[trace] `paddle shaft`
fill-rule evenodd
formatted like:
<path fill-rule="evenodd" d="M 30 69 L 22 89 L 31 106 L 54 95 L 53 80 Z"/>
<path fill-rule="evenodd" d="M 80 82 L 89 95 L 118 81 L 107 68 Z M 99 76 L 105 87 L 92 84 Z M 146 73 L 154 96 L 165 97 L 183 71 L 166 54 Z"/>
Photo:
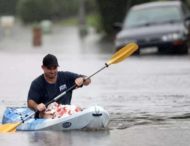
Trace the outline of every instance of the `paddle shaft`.
<path fill-rule="evenodd" d="M 16 128 L 27 120 L 31 118 L 31 117 L 35 115 L 35 116 L 39 114 L 39 111 L 38 111 L 31 113 L 32 114 L 25 116 L 27 117 L 22 118 L 20 122 L 19 121 L 16 125 L 12 125 L 14 124 L 8 126 L 6 125 L 1 126 L 0 132 L 9 132 L 16 131 Z M 50 101 L 45 104 L 46 106 L 46 107 L 50 104 L 57 101 L 58 100 L 64 95 L 68 92 L 74 90 L 77 86 L 75 83 L 74 85 L 70 87 L 70 88 L 63 92 L 59 95 L 54 98 L 54 99 Z M 105 66 L 100 69 L 85 79 L 85 80 L 90 79 L 90 78 L 98 73 L 104 69 L 109 66 L 109 64 L 108 66 L 105 62 Z M 8 127 L 10 129 L 5 129 Z"/>
<path fill-rule="evenodd" d="M 105 66 L 100 69 L 96 72 L 90 76 L 84 79 L 85 80 L 90 79 L 90 78 L 104 69 L 109 66 L 109 65 L 118 63 L 122 61 L 133 53 L 138 49 L 138 45 L 135 43 L 130 43 L 128 44 L 115 53 L 109 61 L 105 63 Z M 39 113 L 39 111 L 35 111 L 37 112 L 32 113 L 26 117 L 21 119 L 22 121 L 22 122 L 18 122 L 14 124 L 10 124 L 6 125 L 8 124 L 2 125 L 0 127 L 0 132 L 9 132 L 16 131 L 16 126 L 17 128 L 20 124 L 24 123 L 24 121 L 28 120 L 29 118 L 38 113 Z M 68 92 L 72 91 L 73 90 L 77 87 L 79 87 L 76 84 L 70 87 L 70 88 L 63 92 L 59 95 L 54 98 L 54 99 L 45 104 L 47 106 L 52 103 L 57 101 L 58 100 L 65 94 Z"/>
<path fill-rule="evenodd" d="M 105 63 L 105 66 L 104 66 L 94 73 L 85 79 L 85 80 L 89 79 L 107 67 L 112 64 L 115 63 L 121 62 L 123 60 L 127 57 L 131 55 L 134 51 L 138 49 L 138 45 L 135 43 L 129 43 L 129 44 L 122 48 L 112 56 L 112 57 L 109 61 Z M 60 94 L 61 95 L 56 96 L 56 97 L 45 104 L 46 107 L 50 104 L 59 100 L 64 95 L 68 92 L 69 92 L 75 89 L 78 86 L 75 84 L 68 89 Z M 39 112 L 40 111 L 36 111 L 35 113 L 30 115 L 23 120 L 23 122 L 35 114 L 37 115 Z"/>
<path fill-rule="evenodd" d="M 62 96 L 66 94 L 68 92 L 73 90 L 78 86 L 75 84 L 69 88 L 65 91 L 61 93 L 61 94 L 57 96 L 53 99 L 45 104 L 46 106 L 46 107 L 50 104 L 57 101 L 62 98 Z M 105 66 L 100 69 L 91 75 L 86 78 L 85 79 L 85 80 L 89 79 L 104 69 L 109 66 L 109 64 L 108 66 L 105 62 Z"/>
<path fill-rule="evenodd" d="M 50 104 L 57 101 L 63 97 L 63 95 L 67 94 L 66 93 L 71 91 L 75 89 L 77 86 L 75 83 L 74 85 L 69 88 L 54 98 L 45 104 L 46 107 Z M 109 66 L 106 62 L 105 65 L 106 66 L 104 66 L 100 69 L 91 75 L 84 79 L 85 80 L 89 79 L 104 69 Z M 39 117 L 39 111 L 36 111 L 35 113 L 27 117 L 26 120 L 32 116 L 35 115 L 35 118 Z M 24 119 L 23 122 L 25 121 Z"/>
<path fill-rule="evenodd" d="M 91 79 L 90 78 L 92 77 L 107 67 L 112 64 L 115 63 L 121 62 L 123 60 L 127 57 L 131 55 L 134 51 L 138 49 L 138 45 L 134 43 L 129 43 L 129 44 L 122 48 L 112 56 L 112 58 L 107 62 L 106 62 L 104 66 L 94 73 L 83 80 Z M 66 94 L 66 93 L 71 91 L 75 89 L 78 86 L 75 84 L 69 88 L 56 97 L 45 104 L 46 107 L 50 104 L 57 101 L 62 98 L 62 96 Z M 35 115 L 39 114 L 39 111 L 36 111 L 35 113 L 28 116 L 24 119 L 22 120 L 23 122 L 28 119 L 35 114 Z"/>

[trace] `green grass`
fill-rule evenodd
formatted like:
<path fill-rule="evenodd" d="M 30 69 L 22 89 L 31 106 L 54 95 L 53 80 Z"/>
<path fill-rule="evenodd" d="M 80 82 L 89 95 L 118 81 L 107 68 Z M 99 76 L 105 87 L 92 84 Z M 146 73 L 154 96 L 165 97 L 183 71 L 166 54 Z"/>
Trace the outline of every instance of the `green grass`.
<path fill-rule="evenodd" d="M 67 26 L 77 25 L 78 23 L 78 19 L 76 17 L 72 17 L 70 18 L 64 19 L 57 22 L 56 23 L 60 25 Z"/>
<path fill-rule="evenodd" d="M 102 30 L 102 28 L 100 24 L 100 17 L 96 14 L 90 14 L 86 16 L 86 23 L 87 27 L 94 27 L 98 32 Z M 61 20 L 60 20 L 54 23 L 56 24 L 66 26 L 77 26 L 79 24 L 78 19 L 78 17 L 72 17 L 68 18 L 65 19 Z"/>
<path fill-rule="evenodd" d="M 95 28 L 98 30 L 101 30 L 100 17 L 96 14 L 91 14 L 87 16 L 87 25 Z"/>

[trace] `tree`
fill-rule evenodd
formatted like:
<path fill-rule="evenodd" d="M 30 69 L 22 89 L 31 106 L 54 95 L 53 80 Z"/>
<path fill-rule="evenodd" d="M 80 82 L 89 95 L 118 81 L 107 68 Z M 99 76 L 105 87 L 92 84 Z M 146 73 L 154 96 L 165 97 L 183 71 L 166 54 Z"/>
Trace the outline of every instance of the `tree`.
<path fill-rule="evenodd" d="M 20 0 L 18 4 L 17 11 L 18 9 L 18 14 L 23 21 L 25 23 L 38 22 L 45 19 L 51 19 L 52 13 L 52 9 L 53 1 L 51 0 Z"/>
<path fill-rule="evenodd" d="M 124 0 L 97 0 L 97 5 L 98 5 L 101 17 L 101 20 L 103 28 L 104 29 L 106 33 L 111 34 L 115 33 L 114 32 L 113 27 L 113 23 L 116 22 L 121 22 L 126 13 L 127 5 L 128 1 Z"/>
<path fill-rule="evenodd" d="M 0 15 L 15 15 L 16 13 L 16 5 L 18 1 L 19 0 L 0 0 Z"/>

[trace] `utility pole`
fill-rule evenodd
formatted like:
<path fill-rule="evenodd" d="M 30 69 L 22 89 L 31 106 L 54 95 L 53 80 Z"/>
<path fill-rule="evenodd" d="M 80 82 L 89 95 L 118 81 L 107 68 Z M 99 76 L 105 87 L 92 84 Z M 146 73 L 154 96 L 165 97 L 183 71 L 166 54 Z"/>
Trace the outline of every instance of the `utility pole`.
<path fill-rule="evenodd" d="M 79 0 L 79 32 L 81 37 L 82 35 L 82 37 L 86 35 L 87 33 L 86 19 L 85 4 L 85 0 Z"/>

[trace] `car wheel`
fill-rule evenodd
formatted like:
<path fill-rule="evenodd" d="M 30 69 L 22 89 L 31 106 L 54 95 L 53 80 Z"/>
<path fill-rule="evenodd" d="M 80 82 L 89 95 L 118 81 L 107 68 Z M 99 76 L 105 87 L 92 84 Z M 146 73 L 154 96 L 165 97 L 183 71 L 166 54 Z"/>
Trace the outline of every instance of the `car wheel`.
<path fill-rule="evenodd" d="M 175 53 L 180 54 L 188 54 L 188 44 L 183 44 L 185 45 L 179 46 L 174 49 Z"/>
<path fill-rule="evenodd" d="M 159 54 L 163 54 L 168 53 L 168 50 L 167 49 L 162 47 L 158 47 L 158 52 Z"/>
<path fill-rule="evenodd" d="M 140 55 L 140 49 L 137 49 L 134 53 L 134 55 Z"/>

